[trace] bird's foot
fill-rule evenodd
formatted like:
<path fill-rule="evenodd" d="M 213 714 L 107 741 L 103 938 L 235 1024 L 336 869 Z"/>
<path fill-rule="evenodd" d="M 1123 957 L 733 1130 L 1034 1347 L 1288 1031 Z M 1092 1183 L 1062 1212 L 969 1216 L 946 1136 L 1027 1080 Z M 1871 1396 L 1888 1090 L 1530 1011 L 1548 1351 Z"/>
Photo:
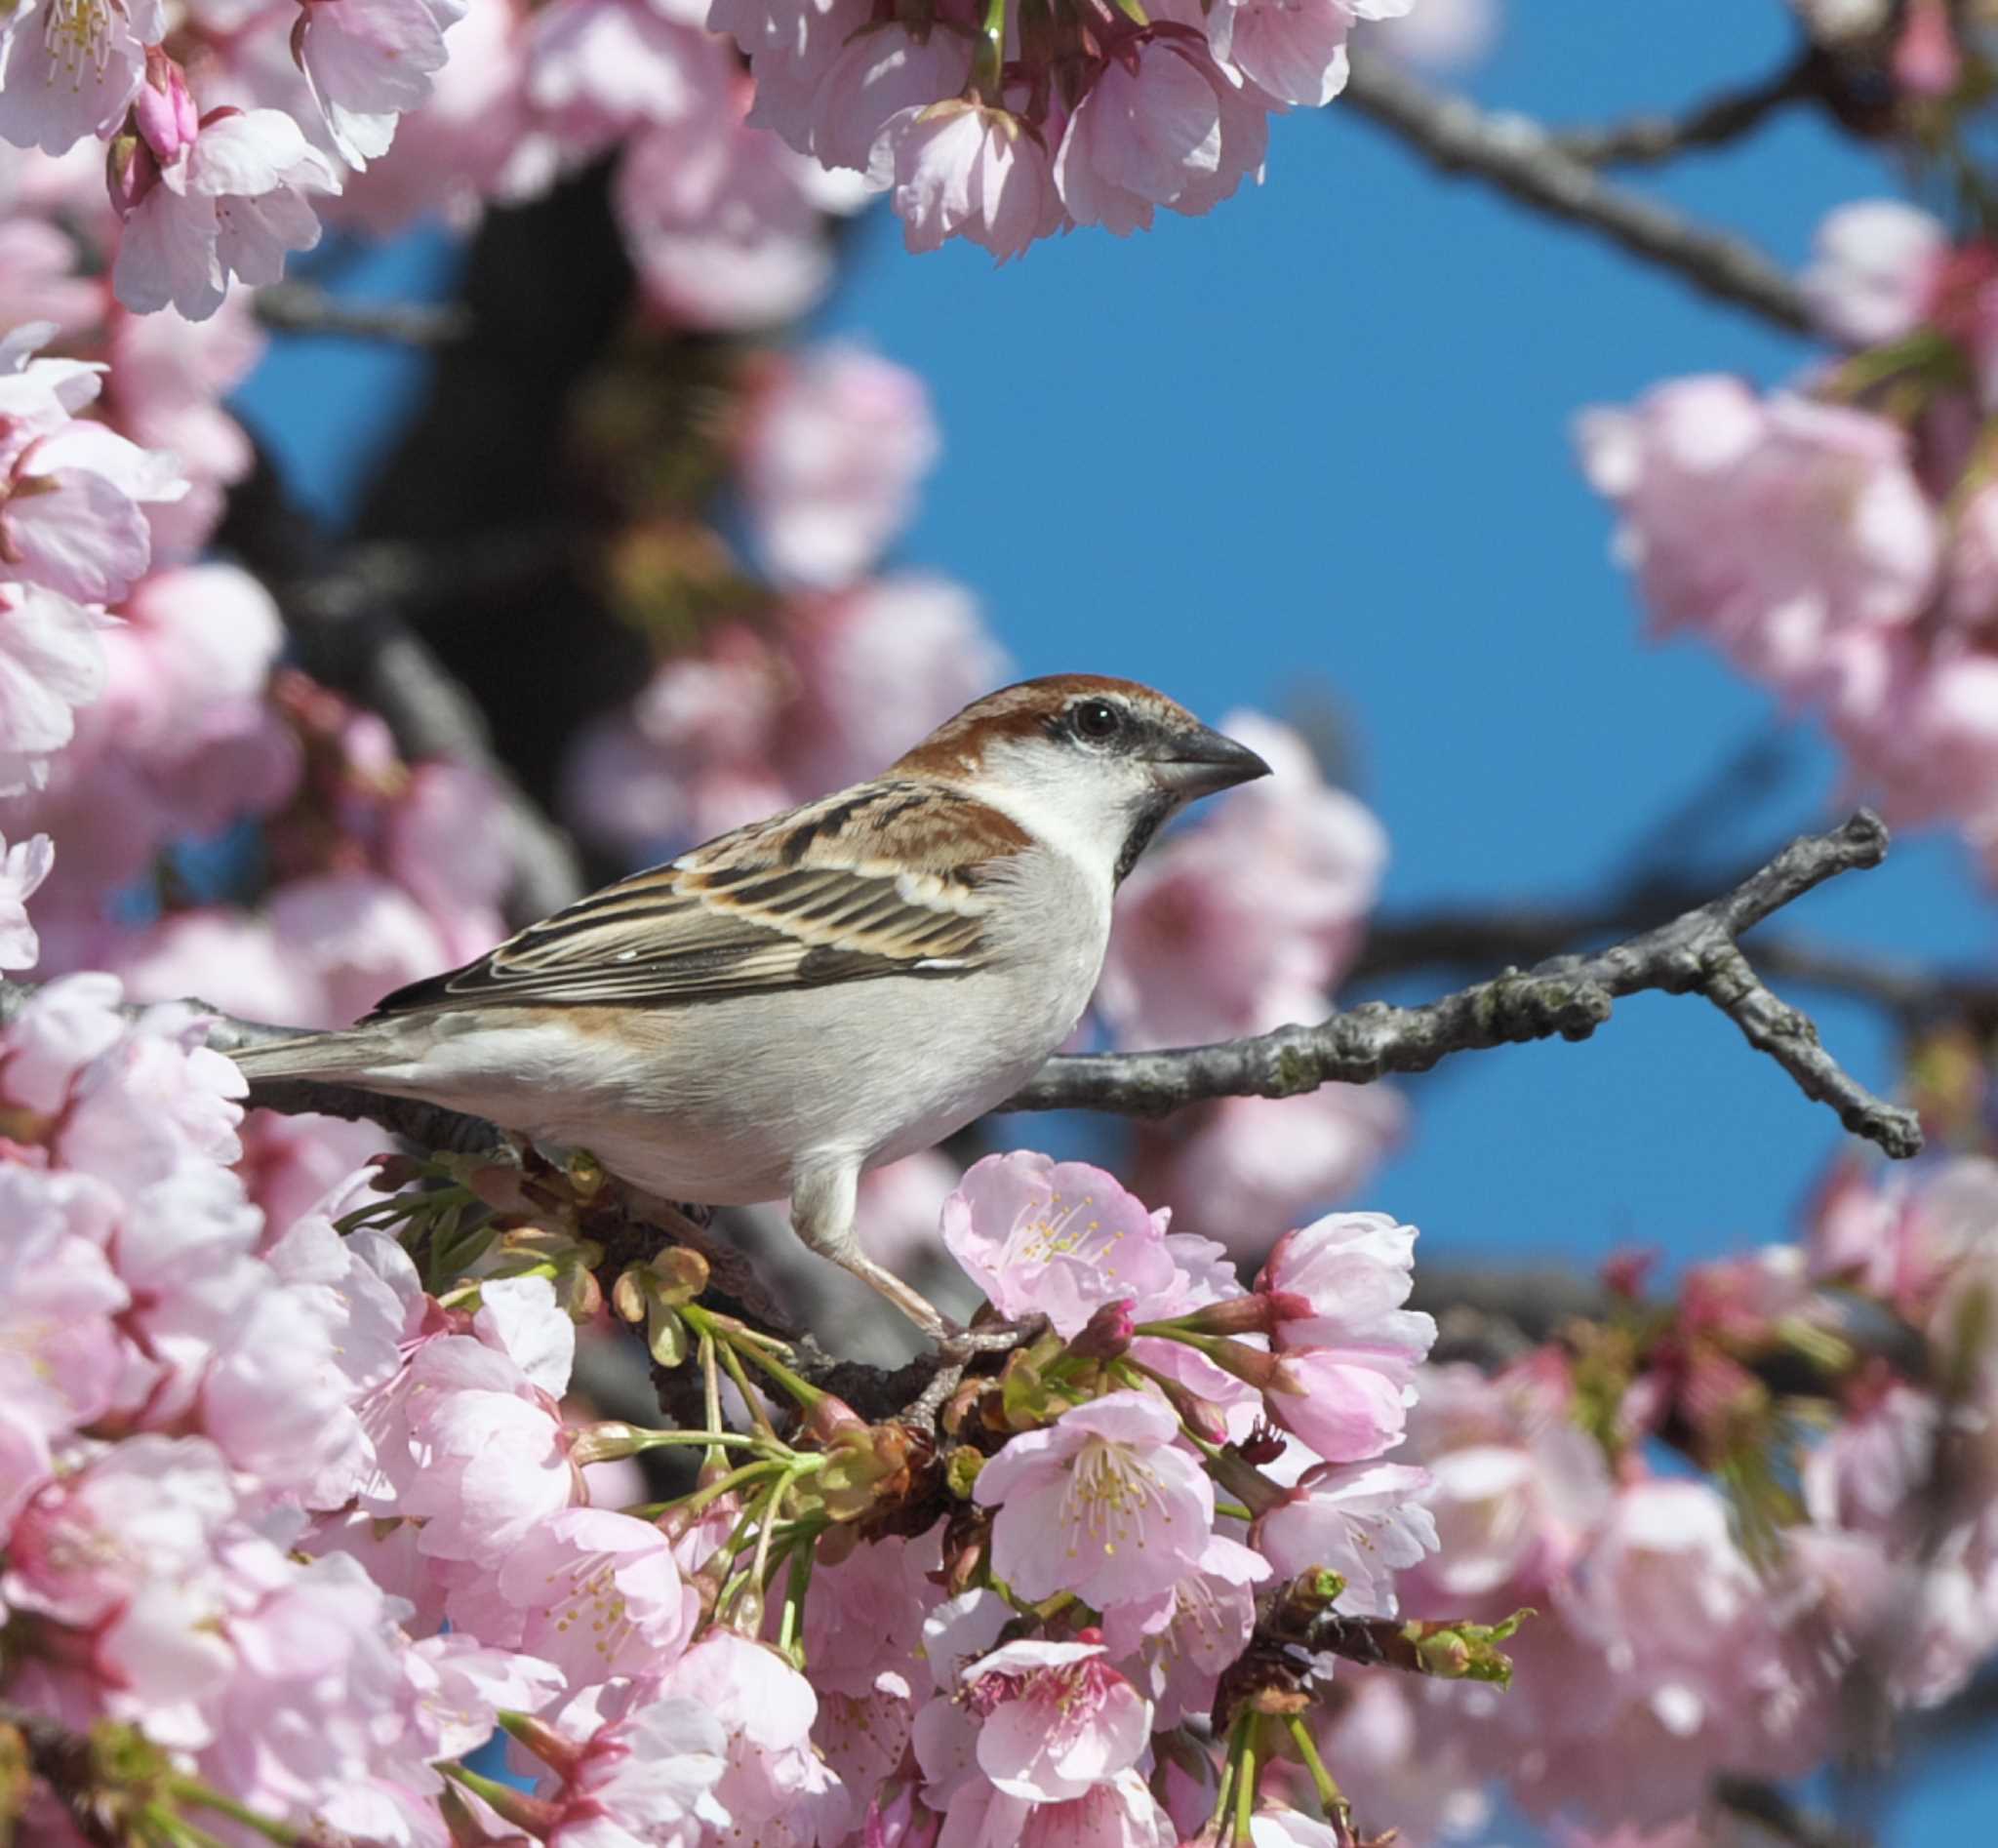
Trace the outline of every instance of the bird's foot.
<path fill-rule="evenodd" d="M 948 1364 L 963 1364 L 982 1354 L 1009 1352 L 1037 1339 L 1050 1326 L 1045 1314 L 1036 1313 L 1015 1320 L 985 1320 L 966 1329 L 948 1321 L 937 1336 L 939 1357 Z"/>

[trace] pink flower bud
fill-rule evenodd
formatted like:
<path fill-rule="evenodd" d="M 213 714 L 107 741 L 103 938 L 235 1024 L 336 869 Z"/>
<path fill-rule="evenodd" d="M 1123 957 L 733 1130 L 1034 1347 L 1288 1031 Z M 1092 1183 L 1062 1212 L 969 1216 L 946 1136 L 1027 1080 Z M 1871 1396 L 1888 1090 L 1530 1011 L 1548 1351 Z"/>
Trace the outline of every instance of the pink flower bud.
<path fill-rule="evenodd" d="M 147 47 L 145 76 L 133 102 L 133 121 L 139 132 L 162 165 L 170 165 L 194 143 L 199 132 L 199 117 L 180 65 L 158 46 Z"/>
<path fill-rule="evenodd" d="M 1293 1291 L 1262 1291 L 1209 1305 L 1182 1319 L 1181 1325 L 1192 1332 L 1211 1335 L 1270 1334 L 1283 1322 L 1307 1318 L 1317 1313 L 1309 1298 Z"/>
<path fill-rule="evenodd" d="M 1100 1360 L 1114 1359 L 1125 1352 L 1132 1341 L 1135 1325 L 1133 1299 L 1120 1299 L 1099 1306 L 1082 1330 L 1068 1343 L 1068 1353 L 1077 1358 Z"/>
<path fill-rule="evenodd" d="M 123 221 L 152 190 L 159 179 L 159 167 L 148 146 L 139 136 L 128 134 L 115 137 L 106 149 L 106 186 L 111 207 Z"/>
<path fill-rule="evenodd" d="M 1898 88 L 1919 98 L 1940 98 L 1953 94 L 1962 78 L 1963 59 L 1945 0 L 1911 0 L 1890 60 Z"/>

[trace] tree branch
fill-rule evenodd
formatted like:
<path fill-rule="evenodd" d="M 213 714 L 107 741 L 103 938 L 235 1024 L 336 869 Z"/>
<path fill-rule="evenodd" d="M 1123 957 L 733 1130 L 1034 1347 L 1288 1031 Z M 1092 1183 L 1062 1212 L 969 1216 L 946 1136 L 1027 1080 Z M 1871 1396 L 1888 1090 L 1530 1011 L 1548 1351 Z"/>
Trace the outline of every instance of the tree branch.
<path fill-rule="evenodd" d="M 258 289 L 253 299 L 257 317 L 264 327 L 284 333 L 336 336 L 421 347 L 437 346 L 461 338 L 469 328 L 469 316 L 460 305 L 405 301 L 372 302 L 341 298 L 310 282 L 287 281 Z"/>
<path fill-rule="evenodd" d="M 1366 1003 L 1311 1026 L 1293 1025 L 1257 1037 L 1166 1052 L 1082 1055 L 1056 1059 L 1002 1109 L 1088 1108 L 1155 1117 L 1198 1102 L 1229 1096 L 1291 1097 L 1332 1082 L 1366 1083 L 1391 1072 L 1425 1071 L 1449 1054 L 1555 1037 L 1585 1039 L 1610 1017 L 1614 998 L 1639 992 L 1700 993 L 1735 1022 L 1751 1046 L 1777 1060 L 1806 1096 L 1833 1106 L 1848 1129 L 1901 1158 L 1919 1151 L 1922 1136 L 1914 1113 L 1874 1098 L 1822 1049 L 1813 1023 L 1765 987 L 1736 944 L 1741 934 L 1832 876 L 1880 864 L 1889 835 L 1878 817 L 1863 809 L 1835 831 L 1800 837 L 1728 894 L 1660 926 L 1590 954 L 1554 957 L 1414 1008 Z"/>
<path fill-rule="evenodd" d="M 1403 1008 L 1374 1001 L 1334 1015 L 1315 1026 L 1292 1025 L 1261 1036 L 1164 1052 L 1057 1057 L 1001 1110 L 1085 1109 L 1150 1117 L 1224 1097 L 1291 1098 L 1333 1082 L 1367 1083 L 1391 1073 L 1426 1070 L 1450 1054 L 1556 1037 L 1583 1040 L 1610 1018 L 1615 998 L 1644 991 L 1702 994 L 1736 1024 L 1751 1046 L 1775 1059 L 1808 1097 L 1830 1105 L 1849 1130 L 1901 1158 L 1919 1151 L 1922 1135 L 1914 1113 L 1873 1097 L 1821 1047 L 1814 1023 L 1765 987 L 1736 941 L 1769 915 L 1840 873 L 1880 864 L 1890 837 L 1880 819 L 1863 809 L 1835 831 L 1799 837 L 1732 891 L 1662 925 L 1592 953 L 1553 957 L 1523 973 L 1514 970 L 1421 1006 Z M 373 1122 L 430 1146 L 472 1149 L 498 1145 L 501 1134 L 488 1123 L 432 1105 L 298 1079 L 253 1084 L 252 1103 L 287 1113 L 314 1111 Z M 215 1010 L 210 1043 L 223 1051 L 290 1036 L 291 1029 L 244 1022 Z M 0 1024 L 18 1011 L 33 985 L 0 982 Z"/>
<path fill-rule="evenodd" d="M 1387 60 L 1355 58 L 1342 103 L 1389 129 L 1445 173 L 1477 175 L 1524 205 L 1593 231 L 1647 261 L 1673 271 L 1700 291 L 1742 307 L 1794 332 L 1809 332 L 1813 322 L 1800 290 L 1773 260 L 1745 239 L 1701 225 L 1662 203 L 1614 184 L 1564 148 L 1557 137 L 1526 116 L 1487 113 L 1463 99 L 1439 96 Z"/>
<path fill-rule="evenodd" d="M 1803 1807 L 1778 1786 L 1761 1779 L 1724 1773 L 1713 1780 L 1713 1800 L 1722 1810 L 1792 1848 L 1871 1848 L 1871 1837 L 1861 1830 L 1850 1828 L 1831 1817 Z"/>
<path fill-rule="evenodd" d="M 1438 908 L 1381 919 L 1372 927 L 1349 979 L 1367 984 L 1422 969 L 1482 966 L 1497 962 L 1537 962 L 1571 945 L 1627 929 L 1639 919 L 1632 902 L 1623 897 L 1598 908 Z M 1758 939 L 1756 960 L 1770 975 L 1874 1003 L 1910 1025 L 1940 1018 L 1959 1018 L 1983 1027 L 1998 1026 L 1998 981 L 1967 969 L 1932 969 L 1913 959 L 1843 949 L 1792 934 Z M 1666 903 L 1686 906 L 1694 904 L 1694 894 L 1676 889 Z"/>
<path fill-rule="evenodd" d="M 1570 159 L 1589 166 L 1663 164 L 1689 151 L 1720 147 L 1748 135 L 1783 107 L 1816 95 L 1821 84 L 1820 56 L 1809 47 L 1792 62 L 1758 82 L 1715 94 L 1677 116 L 1660 112 L 1639 115 L 1607 126 L 1552 131 L 1551 145 Z"/>

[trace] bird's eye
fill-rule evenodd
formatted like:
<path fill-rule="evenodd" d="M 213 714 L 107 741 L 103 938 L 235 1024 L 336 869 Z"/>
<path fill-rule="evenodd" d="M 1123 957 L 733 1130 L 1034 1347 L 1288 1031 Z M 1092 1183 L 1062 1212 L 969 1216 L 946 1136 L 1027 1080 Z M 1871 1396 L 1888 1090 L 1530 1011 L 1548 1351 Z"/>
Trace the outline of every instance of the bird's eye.
<path fill-rule="evenodd" d="M 1122 727 L 1122 716 L 1117 707 L 1105 701 L 1093 700 L 1081 703 L 1072 709 L 1072 723 L 1078 736 L 1093 742 L 1104 742 L 1115 736 Z"/>

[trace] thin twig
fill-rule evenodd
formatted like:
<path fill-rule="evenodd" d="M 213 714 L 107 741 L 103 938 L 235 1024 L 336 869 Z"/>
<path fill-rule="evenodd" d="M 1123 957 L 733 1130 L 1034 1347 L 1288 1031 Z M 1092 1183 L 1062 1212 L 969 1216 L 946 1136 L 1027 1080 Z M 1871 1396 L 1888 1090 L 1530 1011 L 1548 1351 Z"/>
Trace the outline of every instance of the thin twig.
<path fill-rule="evenodd" d="M 1692 150 L 1716 148 L 1745 137 L 1785 106 L 1812 97 L 1819 87 L 1819 59 L 1812 48 L 1791 62 L 1759 82 L 1718 93 L 1678 115 L 1653 111 L 1605 126 L 1564 129 L 1550 133 L 1551 144 L 1571 159 L 1590 166 L 1661 164 Z"/>
<path fill-rule="evenodd" d="M 1814 1023 L 1766 988 L 1738 946 L 1737 939 L 1768 916 L 1841 872 L 1879 864 L 1890 839 L 1880 818 L 1863 809 L 1837 830 L 1800 837 L 1728 894 L 1662 925 L 1589 954 L 1558 956 L 1415 1008 L 1366 1003 L 1311 1026 L 1292 1025 L 1256 1037 L 1175 1051 L 1059 1057 L 1002 1107 L 1013 1110 L 1088 1108 L 1140 1116 L 1161 1116 L 1197 1102 L 1236 1096 L 1292 1097 L 1332 1082 L 1368 1083 L 1389 1073 L 1426 1070 L 1450 1054 L 1556 1037 L 1582 1040 L 1610 1018 L 1614 998 L 1646 991 L 1702 994 L 1736 1024 L 1751 1046 L 1775 1059 L 1808 1097 L 1832 1105 L 1847 1128 L 1899 1158 L 1918 1152 L 1922 1137 L 1914 1113 L 1875 1098 L 1822 1049 Z"/>
<path fill-rule="evenodd" d="M 266 328 L 292 334 L 336 336 L 430 348 L 463 337 L 470 321 L 462 306 L 410 301 L 373 302 L 339 297 L 312 283 L 292 280 L 259 289 L 253 300 L 258 318 Z"/>
<path fill-rule="evenodd" d="M 1615 184 L 1565 150 L 1545 127 L 1522 115 L 1488 113 L 1465 100 L 1437 95 L 1386 59 L 1354 59 L 1341 103 L 1383 125 L 1445 172 L 1479 176 L 1524 205 L 1589 229 L 1649 261 L 1675 272 L 1700 291 L 1742 306 L 1791 331 L 1808 332 L 1813 321 L 1800 290 L 1773 260 L 1746 239 L 1705 226 L 1658 201 Z"/>
<path fill-rule="evenodd" d="M 1497 962 L 1537 962 L 1563 949 L 1628 929 L 1637 920 L 1631 904 L 1620 898 L 1599 908 L 1437 908 L 1400 916 L 1385 915 L 1370 930 L 1366 945 L 1353 967 L 1350 980 L 1370 983 L 1422 969 L 1478 967 Z M 1756 961 L 1767 974 L 1818 990 L 1847 995 L 1875 1004 L 1910 1025 L 1942 1019 L 1962 1019 L 1976 1025 L 1998 1025 L 1998 981 L 1969 969 L 1937 969 L 1914 959 L 1833 946 L 1792 934 L 1757 939 Z M 1691 894 L 1678 893 L 1673 903 L 1690 904 Z"/>
<path fill-rule="evenodd" d="M 1831 1817 L 1805 1808 L 1780 1788 L 1763 1780 L 1726 1773 L 1713 1780 L 1713 1800 L 1724 1811 L 1792 1848 L 1870 1848 L 1871 1838 L 1865 1832 L 1848 1828 Z"/>

